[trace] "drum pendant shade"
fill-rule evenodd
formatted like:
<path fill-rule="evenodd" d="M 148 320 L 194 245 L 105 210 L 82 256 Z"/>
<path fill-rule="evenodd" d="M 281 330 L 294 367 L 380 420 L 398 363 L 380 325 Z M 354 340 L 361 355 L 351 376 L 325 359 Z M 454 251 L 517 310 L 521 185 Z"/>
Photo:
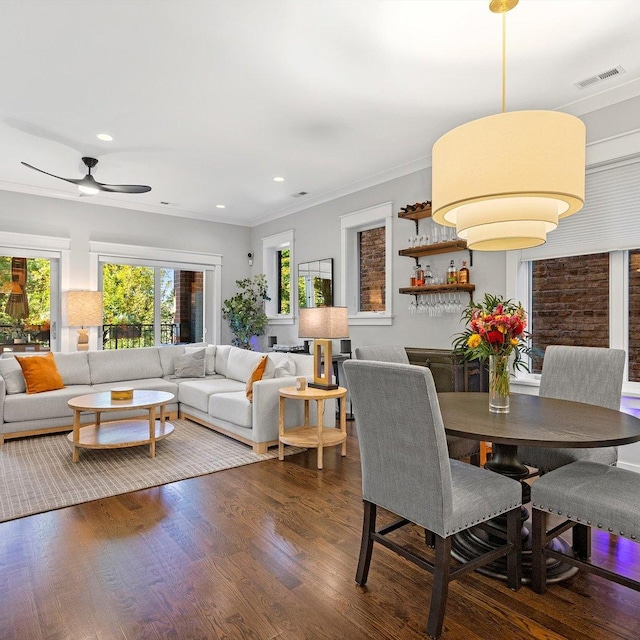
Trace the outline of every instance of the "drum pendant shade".
<path fill-rule="evenodd" d="M 499 250 L 532 247 L 545 242 L 547 232 L 556 228 L 558 220 L 578 212 L 584 204 L 586 127 L 577 117 L 554 111 L 517 111 L 501 113 L 470 122 L 450 131 L 439 139 L 433 147 L 432 186 L 433 219 L 440 224 L 456 227 L 460 237 L 466 239 L 470 250 Z"/>

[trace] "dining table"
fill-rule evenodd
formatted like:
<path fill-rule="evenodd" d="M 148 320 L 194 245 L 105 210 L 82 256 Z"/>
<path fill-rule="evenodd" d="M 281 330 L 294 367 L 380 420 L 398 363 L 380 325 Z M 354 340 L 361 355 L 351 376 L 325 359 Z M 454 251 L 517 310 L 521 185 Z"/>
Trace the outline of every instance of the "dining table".
<path fill-rule="evenodd" d="M 523 546 L 522 565 L 524 582 L 529 581 L 531 572 L 531 541 L 527 521 L 530 514 L 524 505 L 530 502 L 530 486 L 531 470 L 518 458 L 518 447 L 522 445 L 559 448 L 586 448 L 620 446 L 640 441 L 640 419 L 620 411 L 589 404 L 525 394 L 511 394 L 509 413 L 493 413 L 489 411 L 489 397 L 487 393 L 452 392 L 437 394 L 446 432 L 450 435 L 492 443 L 492 456 L 484 468 L 521 482 L 522 489 L 522 542 Z M 452 553 L 458 560 L 467 561 L 503 543 L 506 536 L 506 518 L 499 516 L 489 521 L 489 528 L 479 526 L 455 535 L 452 544 Z M 548 582 L 559 582 L 576 574 L 575 568 L 556 560 L 548 561 Z M 478 571 L 506 580 L 506 563 L 498 561 Z M 565 554 L 570 548 L 567 542 L 557 537 L 551 544 L 562 547 Z"/>

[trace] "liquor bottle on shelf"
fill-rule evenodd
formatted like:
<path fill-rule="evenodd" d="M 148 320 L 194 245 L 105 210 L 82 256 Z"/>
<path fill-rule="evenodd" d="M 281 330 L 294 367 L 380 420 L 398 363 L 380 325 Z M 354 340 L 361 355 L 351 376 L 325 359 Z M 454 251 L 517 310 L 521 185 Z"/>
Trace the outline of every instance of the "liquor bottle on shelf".
<path fill-rule="evenodd" d="M 458 273 L 458 284 L 469 284 L 470 280 L 469 269 L 468 269 L 466 261 L 462 261 L 462 266 Z"/>
<path fill-rule="evenodd" d="M 454 264 L 454 260 L 451 260 L 449 266 L 447 270 L 447 284 L 458 284 L 458 274 L 456 268 Z"/>
<path fill-rule="evenodd" d="M 424 286 L 425 282 L 425 273 L 421 266 L 419 265 L 418 265 L 415 272 L 416 284 L 416 286 Z"/>
<path fill-rule="evenodd" d="M 413 267 L 413 270 L 410 279 L 410 286 L 416 286 L 417 280 L 417 275 L 418 267 L 417 265 Z"/>
<path fill-rule="evenodd" d="M 434 283 L 434 279 L 432 271 L 430 265 L 426 265 L 424 269 L 424 277 L 425 283 L 426 285 L 430 285 Z"/>

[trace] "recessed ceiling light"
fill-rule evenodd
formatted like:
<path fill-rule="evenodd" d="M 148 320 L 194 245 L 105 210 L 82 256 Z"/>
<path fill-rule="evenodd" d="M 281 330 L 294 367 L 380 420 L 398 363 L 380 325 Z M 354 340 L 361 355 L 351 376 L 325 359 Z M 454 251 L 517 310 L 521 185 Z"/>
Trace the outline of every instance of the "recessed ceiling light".
<path fill-rule="evenodd" d="M 226 205 L 222 204 L 218 204 L 217 203 L 216 208 L 221 209 L 227 208 L 226 207 Z"/>
<path fill-rule="evenodd" d="M 284 182 L 285 180 L 285 178 L 283 177 L 277 176 L 279 177 L 275 177 L 272 179 L 276 182 Z"/>
<path fill-rule="evenodd" d="M 113 141 L 113 137 L 110 135 L 106 133 L 98 133 L 96 137 L 101 140 L 104 141 Z"/>

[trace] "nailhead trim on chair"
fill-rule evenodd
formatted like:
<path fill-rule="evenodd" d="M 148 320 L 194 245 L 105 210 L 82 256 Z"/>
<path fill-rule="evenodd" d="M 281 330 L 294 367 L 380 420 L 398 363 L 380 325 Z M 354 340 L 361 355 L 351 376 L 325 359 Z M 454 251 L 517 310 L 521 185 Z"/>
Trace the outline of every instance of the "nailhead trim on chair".
<path fill-rule="evenodd" d="M 532 502 L 532 506 L 542 510 L 546 508 L 550 513 L 557 513 L 558 515 L 562 515 L 561 510 L 555 511 L 553 507 L 545 507 L 534 502 Z M 624 531 L 619 531 L 621 532 L 614 534 L 623 537 L 627 537 L 635 541 L 637 537 L 635 534 L 629 535 L 625 535 Z M 580 517 L 571 516 L 571 514 L 566 514 L 564 517 L 580 522 L 582 521 Z M 600 529 L 604 529 L 604 525 L 598 522 L 596 526 Z M 613 533 L 614 531 L 612 527 L 607 527 L 607 532 Z M 588 526 L 592 526 L 592 521 L 588 520 L 586 522 Z"/>

